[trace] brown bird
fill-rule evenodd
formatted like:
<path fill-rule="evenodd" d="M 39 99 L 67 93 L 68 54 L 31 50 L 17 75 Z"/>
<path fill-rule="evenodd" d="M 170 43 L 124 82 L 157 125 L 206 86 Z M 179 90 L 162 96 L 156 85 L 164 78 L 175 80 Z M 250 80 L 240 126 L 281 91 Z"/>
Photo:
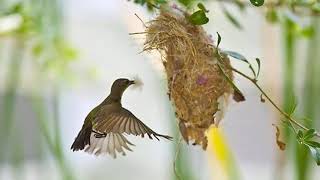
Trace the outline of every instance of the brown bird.
<path fill-rule="evenodd" d="M 116 154 L 117 152 L 125 154 L 124 148 L 130 151 L 129 145 L 135 146 L 127 140 L 124 134 L 132 134 L 138 136 L 144 137 L 145 133 L 151 139 L 156 138 L 158 141 L 160 137 L 170 140 L 173 138 L 169 136 L 158 134 L 148 127 L 128 110 L 122 107 L 121 100 L 124 91 L 131 85 L 139 82 L 137 82 L 122 78 L 121 78 L 115 81 L 112 86 L 110 95 L 100 104 L 91 111 L 87 116 L 81 129 L 71 147 L 73 151 L 83 150 L 88 153 L 98 155 L 105 154 L 109 154 L 116 158 Z"/>

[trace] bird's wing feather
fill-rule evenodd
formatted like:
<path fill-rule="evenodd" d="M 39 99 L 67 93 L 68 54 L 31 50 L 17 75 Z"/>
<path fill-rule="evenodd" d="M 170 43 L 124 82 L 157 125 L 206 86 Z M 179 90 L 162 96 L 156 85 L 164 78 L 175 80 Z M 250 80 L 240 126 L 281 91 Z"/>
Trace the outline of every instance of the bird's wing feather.
<path fill-rule="evenodd" d="M 98 132 L 107 134 L 110 133 L 123 133 L 132 134 L 137 136 L 139 135 L 143 137 L 146 133 L 151 140 L 153 135 L 157 140 L 159 140 L 158 136 L 163 137 L 167 139 L 171 139 L 171 137 L 169 136 L 159 134 L 155 132 L 147 126 L 130 112 L 126 109 L 122 107 L 115 107 L 109 105 L 103 106 L 100 111 L 99 111 L 93 121 L 93 129 Z"/>

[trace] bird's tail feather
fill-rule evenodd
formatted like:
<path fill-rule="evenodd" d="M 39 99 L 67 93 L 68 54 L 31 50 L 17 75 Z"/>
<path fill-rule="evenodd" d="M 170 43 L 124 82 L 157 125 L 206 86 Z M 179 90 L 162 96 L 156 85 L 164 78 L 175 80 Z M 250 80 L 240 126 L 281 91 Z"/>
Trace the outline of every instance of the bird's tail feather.
<path fill-rule="evenodd" d="M 164 138 L 171 141 L 173 138 L 171 136 L 159 134 L 155 133 L 156 134 L 153 134 L 156 139 L 159 140 L 159 138 L 157 136 Z"/>
<path fill-rule="evenodd" d="M 89 144 L 90 146 L 90 138 L 91 130 L 91 126 L 87 127 L 83 126 L 82 128 L 75 139 L 71 147 L 72 150 L 75 151 L 82 150 L 86 147 L 85 146 Z"/>
<path fill-rule="evenodd" d="M 127 149 L 128 151 L 132 151 L 129 147 L 129 145 L 135 146 L 134 145 L 126 139 L 122 134 L 116 133 L 109 133 L 104 137 L 100 137 L 98 138 L 94 136 L 95 134 L 96 133 L 92 132 L 90 138 L 91 144 L 85 148 L 85 152 L 92 154 L 94 154 L 97 156 L 107 154 L 109 154 L 115 158 L 117 153 L 122 153 L 122 155 L 126 155 L 124 149 Z"/>

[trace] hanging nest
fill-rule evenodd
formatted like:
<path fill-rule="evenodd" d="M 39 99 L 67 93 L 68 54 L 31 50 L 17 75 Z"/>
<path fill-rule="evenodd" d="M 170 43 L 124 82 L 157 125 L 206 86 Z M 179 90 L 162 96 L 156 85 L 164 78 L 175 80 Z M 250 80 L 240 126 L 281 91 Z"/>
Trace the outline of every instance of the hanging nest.
<path fill-rule="evenodd" d="M 213 45 L 211 39 L 201 26 L 192 25 L 187 19 L 187 14 L 170 10 L 164 10 L 162 9 L 158 17 L 147 24 L 146 31 L 146 38 L 144 51 L 156 50 L 160 52 L 167 76 L 168 80 L 168 91 L 169 99 L 174 103 L 176 115 L 179 122 L 180 131 L 184 139 L 188 144 L 191 139 L 194 145 L 201 145 L 205 151 L 207 143 L 206 131 L 213 125 L 218 125 L 223 116 L 223 112 L 227 104 L 229 97 L 233 92 L 232 85 L 227 81 L 226 75 L 233 81 L 233 75 L 230 69 L 230 62 L 226 55 L 222 54 L 220 60 L 218 58 L 217 48 Z M 218 62 L 221 68 L 219 70 Z"/>

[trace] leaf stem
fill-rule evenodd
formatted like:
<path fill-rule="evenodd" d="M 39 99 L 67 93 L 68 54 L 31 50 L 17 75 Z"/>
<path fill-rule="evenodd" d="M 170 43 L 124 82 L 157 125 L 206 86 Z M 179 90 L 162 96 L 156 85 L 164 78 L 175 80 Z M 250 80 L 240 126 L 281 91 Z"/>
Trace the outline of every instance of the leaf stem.
<path fill-rule="evenodd" d="M 236 69 L 231 67 L 231 70 L 237 73 L 248 80 L 252 82 L 258 89 L 268 100 L 285 118 L 289 120 L 289 123 L 291 123 L 299 127 L 304 130 L 308 130 L 310 129 L 301 124 L 296 120 L 292 118 L 292 116 L 282 110 L 267 94 L 261 87 L 257 82 L 256 79 L 254 79 L 243 73 Z M 320 135 L 318 131 L 316 132 L 316 136 L 320 138 Z"/>
<path fill-rule="evenodd" d="M 182 138 L 180 135 L 178 142 L 176 146 L 175 158 L 173 164 L 174 173 L 176 177 L 178 180 L 182 180 L 182 179 L 177 169 L 178 169 L 176 163 L 177 165 L 178 158 L 180 153 Z"/>

